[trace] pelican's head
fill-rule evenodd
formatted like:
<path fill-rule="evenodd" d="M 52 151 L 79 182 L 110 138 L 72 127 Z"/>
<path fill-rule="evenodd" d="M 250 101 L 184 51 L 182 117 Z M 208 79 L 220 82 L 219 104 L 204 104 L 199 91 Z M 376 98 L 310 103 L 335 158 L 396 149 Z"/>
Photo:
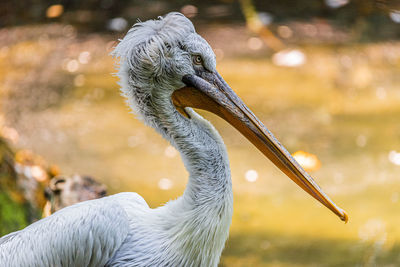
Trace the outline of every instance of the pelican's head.
<path fill-rule="evenodd" d="M 112 54 L 120 59 L 119 73 L 118 74 L 121 79 L 122 87 L 123 92 L 129 101 L 134 110 L 145 122 L 150 123 L 143 117 L 147 115 L 146 103 L 152 102 L 149 99 L 170 97 L 174 90 L 184 87 L 186 85 L 181 79 L 187 75 L 193 75 L 202 71 L 215 72 L 216 64 L 215 55 L 212 49 L 209 45 L 201 36 L 197 34 L 191 21 L 180 13 L 172 12 L 156 20 L 150 20 L 143 22 L 139 22 L 134 25 L 116 47 Z M 125 86 L 128 82 L 129 86 Z"/>
<path fill-rule="evenodd" d="M 323 192 L 312 178 L 293 158 L 290 154 L 246 106 L 217 72 L 215 56 L 210 46 L 201 36 L 197 34 L 191 21 L 181 14 L 174 12 L 158 19 L 136 23 L 116 47 L 113 54 L 121 59 L 118 74 L 121 80 L 122 90 L 134 111 L 148 124 L 155 126 L 155 118 L 154 109 L 155 103 L 164 103 L 158 99 L 167 100 L 184 116 L 188 116 L 185 112 L 186 107 L 203 109 L 214 113 L 227 121 L 238 130 L 291 179 L 303 189 L 345 221 L 347 221 L 347 214 L 340 208 Z"/>

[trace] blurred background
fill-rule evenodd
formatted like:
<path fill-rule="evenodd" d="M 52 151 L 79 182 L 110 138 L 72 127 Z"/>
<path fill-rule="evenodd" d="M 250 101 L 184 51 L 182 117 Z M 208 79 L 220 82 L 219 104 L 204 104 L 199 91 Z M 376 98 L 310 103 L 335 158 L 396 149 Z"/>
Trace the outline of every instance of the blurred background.
<path fill-rule="evenodd" d="M 89 195 L 86 199 L 102 196 L 123 191 L 135 191 L 144 197 L 151 207 L 156 207 L 182 194 L 187 181 L 187 175 L 177 151 L 153 131 L 134 118 L 119 93 L 113 60 L 109 55 L 116 43 L 137 19 L 144 21 L 174 11 L 180 11 L 192 20 L 197 30 L 212 46 L 217 58 L 219 72 L 244 101 L 317 181 L 328 195 L 350 215 L 349 223 L 345 224 L 294 184 L 232 127 L 212 114 L 201 112 L 220 132 L 228 148 L 231 163 L 234 194 L 234 214 L 229 238 L 219 266 L 399 266 L 400 259 L 400 0 L 288 0 L 272 1 L 250 0 L 189 1 L 133 0 L 97 0 L 77 1 L 23 0 L 0 2 L 0 235 L 17 230 L 53 211 L 68 184 L 75 191 L 83 188 Z M 98 184 L 77 178 L 76 174 L 93 176 Z"/>

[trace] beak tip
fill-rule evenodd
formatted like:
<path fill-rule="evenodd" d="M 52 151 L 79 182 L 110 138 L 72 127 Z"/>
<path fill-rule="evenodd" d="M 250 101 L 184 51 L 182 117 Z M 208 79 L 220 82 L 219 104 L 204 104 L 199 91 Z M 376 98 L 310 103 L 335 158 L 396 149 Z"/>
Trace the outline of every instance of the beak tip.
<path fill-rule="evenodd" d="M 347 223 L 349 218 L 348 219 L 348 215 L 343 209 L 342 211 L 342 215 L 341 213 L 340 219 L 345 222 L 345 225 Z"/>

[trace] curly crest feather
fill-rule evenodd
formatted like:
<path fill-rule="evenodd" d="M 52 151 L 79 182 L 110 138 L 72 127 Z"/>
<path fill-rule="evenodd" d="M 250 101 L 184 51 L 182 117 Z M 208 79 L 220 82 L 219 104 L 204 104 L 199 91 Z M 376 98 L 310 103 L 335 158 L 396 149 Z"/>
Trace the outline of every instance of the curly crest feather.
<path fill-rule="evenodd" d="M 176 48 L 184 50 L 182 41 L 191 34 L 196 33 L 192 22 L 180 13 L 174 12 L 168 14 L 164 17 L 160 17 L 156 20 L 150 20 L 143 22 L 139 22 L 134 25 L 116 47 L 113 52 L 112 55 L 120 59 L 120 64 L 127 64 L 137 80 L 146 80 L 148 83 L 149 74 L 153 78 L 161 77 L 165 75 L 164 71 L 174 72 L 167 65 L 173 51 Z"/>

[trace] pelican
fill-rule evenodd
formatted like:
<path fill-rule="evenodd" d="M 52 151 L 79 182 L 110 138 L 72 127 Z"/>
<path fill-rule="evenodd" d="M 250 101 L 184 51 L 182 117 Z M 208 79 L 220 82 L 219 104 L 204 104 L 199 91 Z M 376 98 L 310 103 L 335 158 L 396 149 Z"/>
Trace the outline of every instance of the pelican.
<path fill-rule="evenodd" d="M 189 175 L 188 184 L 182 196 L 155 209 L 150 208 L 140 195 L 130 192 L 121 193 L 99 199 L 86 201 L 64 208 L 24 229 L 7 235 L 0 239 L 0 266 L 213 266 L 217 266 L 228 236 L 233 209 L 233 196 L 230 170 L 226 148 L 220 136 L 213 126 L 191 108 L 197 108 L 213 112 L 227 121 L 238 130 L 293 181 L 346 222 L 347 214 L 331 200 L 296 162 L 287 151 L 247 107 L 216 71 L 216 59 L 211 47 L 196 31 L 190 20 L 180 13 L 173 12 L 157 19 L 136 23 L 114 49 L 113 55 L 119 59 L 118 72 L 122 92 L 131 108 L 143 122 L 157 131 L 179 151 Z"/>

